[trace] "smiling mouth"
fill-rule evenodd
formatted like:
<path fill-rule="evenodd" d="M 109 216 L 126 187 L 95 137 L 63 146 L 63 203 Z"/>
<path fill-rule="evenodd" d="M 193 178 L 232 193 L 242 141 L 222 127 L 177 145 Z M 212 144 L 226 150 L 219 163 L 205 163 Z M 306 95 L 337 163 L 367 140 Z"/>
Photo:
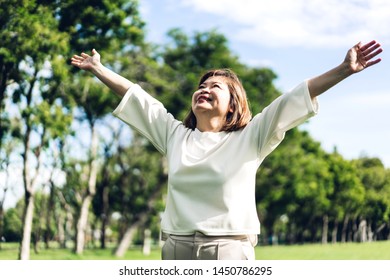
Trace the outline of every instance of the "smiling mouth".
<path fill-rule="evenodd" d="M 207 102 L 212 101 L 212 99 L 208 97 L 204 96 L 200 96 L 197 98 L 197 102 L 204 101 L 209 101 Z"/>

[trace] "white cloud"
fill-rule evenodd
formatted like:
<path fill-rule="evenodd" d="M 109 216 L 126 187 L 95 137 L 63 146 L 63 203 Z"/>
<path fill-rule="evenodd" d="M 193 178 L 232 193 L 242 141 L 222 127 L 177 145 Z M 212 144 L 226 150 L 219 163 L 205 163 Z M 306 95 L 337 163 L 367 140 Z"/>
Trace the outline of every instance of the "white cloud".
<path fill-rule="evenodd" d="M 390 43 L 390 35 L 387 28 L 390 24 L 390 1 L 384 0 L 350 0 L 346 1 L 332 0 L 280 0 L 276 1 L 260 0 L 244 0 L 240 1 L 234 0 L 185 0 L 183 5 L 193 8 L 197 11 L 226 18 L 237 24 L 238 30 L 236 37 L 243 41 L 249 41 L 268 46 L 281 46 L 285 45 L 307 47 L 333 47 L 348 46 L 360 40 L 366 41 L 374 38 L 385 44 Z"/>

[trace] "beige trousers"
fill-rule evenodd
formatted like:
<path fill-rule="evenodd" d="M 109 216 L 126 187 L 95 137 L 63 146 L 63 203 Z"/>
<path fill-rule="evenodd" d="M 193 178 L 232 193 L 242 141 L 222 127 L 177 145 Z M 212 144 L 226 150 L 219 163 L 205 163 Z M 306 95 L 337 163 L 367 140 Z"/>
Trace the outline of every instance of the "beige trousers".
<path fill-rule="evenodd" d="M 163 233 L 162 239 L 166 241 L 162 249 L 162 259 L 165 260 L 255 260 L 255 255 L 254 248 L 257 243 L 257 235 L 222 236 L 207 236 L 197 231 L 194 235 L 175 235 Z"/>

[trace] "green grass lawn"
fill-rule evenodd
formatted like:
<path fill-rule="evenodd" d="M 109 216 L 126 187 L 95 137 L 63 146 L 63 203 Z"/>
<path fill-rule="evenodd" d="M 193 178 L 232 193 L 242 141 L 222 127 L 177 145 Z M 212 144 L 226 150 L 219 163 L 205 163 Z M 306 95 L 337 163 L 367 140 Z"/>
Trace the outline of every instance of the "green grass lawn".
<path fill-rule="evenodd" d="M 363 243 L 355 243 L 333 244 L 322 245 L 320 244 L 267 246 L 260 246 L 256 247 L 256 256 L 258 260 L 390 260 L 390 241 L 379 241 L 381 242 Z M 41 249 L 37 255 L 32 249 L 30 255 L 30 259 L 35 260 L 126 260 L 160 260 L 160 248 L 154 248 L 149 256 L 143 256 L 141 248 L 130 248 L 123 258 L 117 258 L 112 255 L 112 249 L 86 249 L 82 255 L 73 254 L 71 249 Z M 2 248 L 0 251 L 0 260 L 16 260 L 18 253 L 18 244 L 2 244 Z"/>
<path fill-rule="evenodd" d="M 300 245 L 278 246 L 265 246 L 256 248 L 256 257 L 260 260 L 390 260 L 390 241 L 379 241 L 381 242 L 361 243 L 356 243 L 330 244 L 324 245 L 320 244 Z"/>

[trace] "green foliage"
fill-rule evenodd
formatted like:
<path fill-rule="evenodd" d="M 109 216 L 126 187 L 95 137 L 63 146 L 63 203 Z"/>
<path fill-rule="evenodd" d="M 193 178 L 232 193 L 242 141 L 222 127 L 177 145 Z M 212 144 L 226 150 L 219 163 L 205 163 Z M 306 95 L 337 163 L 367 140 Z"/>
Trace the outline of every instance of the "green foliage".
<path fill-rule="evenodd" d="M 166 176 L 162 167 L 162 162 L 160 154 L 156 152 L 151 152 L 145 151 L 145 144 L 142 143 L 140 136 L 136 136 L 140 142 L 137 142 L 125 149 L 121 149 L 112 162 L 112 167 L 116 169 L 118 176 L 110 181 L 111 186 L 110 197 L 110 203 L 112 210 L 121 213 L 122 218 L 121 222 L 128 225 L 135 221 L 140 213 L 144 211 L 148 211 L 148 203 L 152 195 L 155 191 L 159 192 L 161 197 L 161 192 L 158 188 L 165 189 L 166 180 Z M 164 209 L 159 207 L 155 207 L 151 215 L 157 215 Z"/>
<path fill-rule="evenodd" d="M 359 167 L 361 181 L 364 185 L 366 194 L 364 200 L 364 202 L 361 206 L 361 212 L 376 228 L 385 223 L 386 225 L 390 220 L 390 171 L 385 169 L 381 161 L 376 158 L 362 158 L 356 161 L 356 162 Z"/>
<path fill-rule="evenodd" d="M 5 212 L 4 221 L 4 230 L 3 235 L 6 241 L 9 242 L 17 242 L 21 240 L 21 228 L 22 230 L 21 212 L 16 208 L 11 208 Z"/>
<path fill-rule="evenodd" d="M 267 106 L 276 98 L 280 95 L 280 93 L 273 84 L 274 81 L 277 77 L 275 73 L 271 69 L 265 68 L 254 68 L 246 67 L 246 69 L 240 74 L 243 85 L 246 91 L 251 110 L 254 115 L 260 112 Z"/>
<path fill-rule="evenodd" d="M 35 1 L 15 1 L 2 2 L 0 6 L 1 20 L 0 40 L 3 42 L 0 48 L 0 89 L 0 97 L 1 119 L 0 126 L 2 132 L 0 136 L 0 147 L 7 131 L 10 132 L 8 122 L 3 120 L 11 117 L 9 114 L 4 112 L 7 88 L 12 96 L 11 102 L 18 104 L 23 103 L 31 104 L 32 100 L 32 96 L 31 92 L 35 86 L 36 81 L 39 80 L 42 89 L 46 86 L 44 82 L 45 78 L 44 71 L 40 72 L 45 67 L 44 63 L 50 61 L 50 58 L 58 58 L 57 54 L 64 52 L 66 47 L 67 35 L 56 30 L 57 22 L 47 7 L 41 5 Z M 21 113 L 22 118 L 26 119 L 32 114 L 27 107 Z M 53 83 L 53 79 L 49 82 Z"/>
<path fill-rule="evenodd" d="M 118 51 L 123 47 L 123 42 L 127 42 L 130 45 L 136 46 L 143 43 L 144 35 L 143 29 L 145 24 L 140 17 L 138 10 L 138 1 L 133 0 L 105 1 L 83 1 L 74 0 L 70 1 L 56 1 L 56 15 L 59 20 L 59 30 L 70 34 L 70 40 L 69 44 L 74 52 L 88 51 L 95 47 L 98 50 L 104 50 L 112 48 Z"/>
<path fill-rule="evenodd" d="M 59 30 L 68 33 L 70 37 L 69 43 L 71 54 L 78 53 L 83 51 L 88 52 L 93 48 L 97 49 L 102 55 L 105 64 L 109 66 L 111 61 L 114 69 L 121 73 L 123 69 L 122 62 L 118 57 L 118 54 L 128 55 L 128 53 L 139 52 L 138 48 L 143 45 L 144 31 L 144 23 L 141 19 L 138 12 L 138 1 L 103 1 L 99 2 L 93 1 L 74 1 L 60 1 L 57 8 L 56 12 L 59 19 Z M 112 111 L 112 108 L 118 103 L 118 99 L 98 82 L 89 75 L 86 78 L 86 74 L 73 68 L 75 78 L 72 84 L 67 88 L 68 92 L 67 94 L 73 97 L 76 102 L 78 107 L 84 112 L 86 119 L 92 127 L 98 119 L 103 117 Z M 74 12 L 77 9 L 78 13 Z"/>
<path fill-rule="evenodd" d="M 294 129 L 288 132 L 284 141 L 264 162 L 258 174 L 256 191 L 260 218 L 268 235 L 278 234 L 275 230 L 275 226 L 279 225 L 279 219 L 284 215 L 288 224 L 289 228 L 295 228 L 295 234 L 301 234 L 310 227 L 310 223 L 314 223 L 316 219 L 329 210 L 330 202 L 327 196 L 331 192 L 330 175 L 326 162 L 324 158 L 325 152 L 321 149 L 320 144 L 316 142 L 305 132 Z"/>
<path fill-rule="evenodd" d="M 329 169 L 332 175 L 331 185 L 333 189 L 328 198 L 331 200 L 331 207 L 329 211 L 333 216 L 335 220 L 342 220 L 347 213 L 355 213 L 359 210 L 359 206 L 363 203 L 365 193 L 365 189 L 358 175 L 359 171 L 357 167 L 353 162 L 345 160 L 342 156 L 335 152 L 326 156 L 329 165 Z"/>

